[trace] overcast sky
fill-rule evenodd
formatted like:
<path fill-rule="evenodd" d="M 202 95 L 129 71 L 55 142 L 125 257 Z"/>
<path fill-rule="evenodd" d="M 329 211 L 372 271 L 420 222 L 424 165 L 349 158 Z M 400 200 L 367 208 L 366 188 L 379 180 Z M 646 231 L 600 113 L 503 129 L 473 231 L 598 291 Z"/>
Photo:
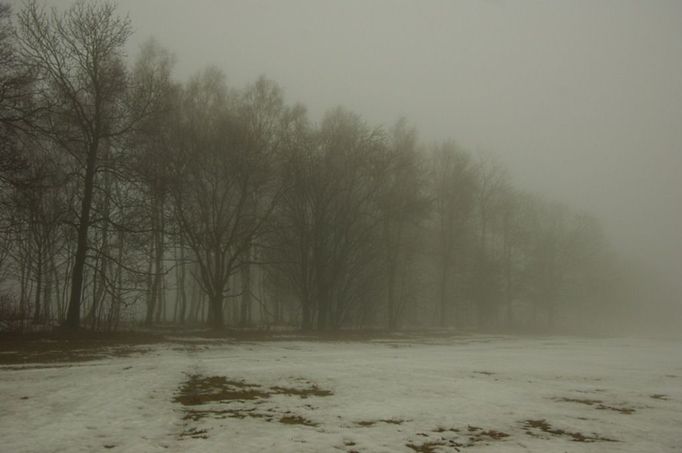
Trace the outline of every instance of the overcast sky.
<path fill-rule="evenodd" d="M 404 114 L 418 127 L 423 142 L 452 138 L 470 149 L 494 152 L 509 168 L 518 186 L 593 212 L 601 219 L 616 247 L 663 271 L 672 280 L 682 281 L 682 1 L 668 1 L 560 1 L 347 0 L 329 1 L 119 0 L 121 11 L 129 13 L 136 31 L 130 50 L 134 53 L 141 42 L 152 36 L 177 55 L 177 75 L 181 80 L 209 64 L 222 68 L 233 85 L 242 86 L 263 74 L 282 85 L 289 101 L 305 103 L 314 119 L 333 105 L 345 105 L 374 123 L 389 124 Z"/>

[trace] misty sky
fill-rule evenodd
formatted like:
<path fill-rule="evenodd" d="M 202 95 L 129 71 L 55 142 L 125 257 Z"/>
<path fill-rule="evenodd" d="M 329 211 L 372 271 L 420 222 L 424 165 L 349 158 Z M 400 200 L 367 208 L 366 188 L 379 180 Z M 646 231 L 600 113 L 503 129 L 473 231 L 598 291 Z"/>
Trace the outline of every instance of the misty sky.
<path fill-rule="evenodd" d="M 119 0 L 121 11 L 129 12 L 136 31 L 130 50 L 133 55 L 142 41 L 152 36 L 177 55 L 177 76 L 183 79 L 210 63 L 223 69 L 230 83 L 240 87 L 263 74 L 282 85 L 289 101 L 305 103 L 314 120 L 333 105 L 344 105 L 376 124 L 390 124 L 403 114 L 418 128 L 423 142 L 452 138 L 469 149 L 493 152 L 509 167 L 516 185 L 594 212 L 602 221 L 616 248 L 639 257 L 672 280 L 682 280 L 682 11 L 681 1 L 453 1 L 344 0 L 328 1 Z"/>

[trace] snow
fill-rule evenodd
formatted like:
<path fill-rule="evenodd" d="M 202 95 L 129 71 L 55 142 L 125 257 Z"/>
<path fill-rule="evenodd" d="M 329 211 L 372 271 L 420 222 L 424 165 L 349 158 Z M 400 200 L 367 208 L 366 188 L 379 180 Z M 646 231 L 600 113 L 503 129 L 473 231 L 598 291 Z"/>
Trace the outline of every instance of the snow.
<path fill-rule="evenodd" d="M 295 452 L 340 451 L 405 452 L 429 442 L 442 444 L 432 451 L 528 452 L 682 452 L 682 345 L 678 340 L 543 338 L 464 336 L 447 339 L 413 339 L 361 342 L 270 341 L 266 342 L 174 341 L 146 347 L 149 352 L 88 362 L 0 367 L 0 452 L 78 452 L 101 451 L 151 452 L 260 451 Z M 334 394 L 330 396 L 301 396 L 275 393 L 264 399 L 214 402 L 188 407 L 173 400 L 190 375 L 219 376 L 269 389 L 276 386 L 303 389 L 315 385 Z M 576 442 L 570 434 L 558 434 L 526 427 L 526 420 L 544 420 L 554 429 L 618 441 Z M 300 416 L 317 426 L 279 423 L 283 416 Z M 193 421 L 185 417 L 188 413 L 207 410 L 218 412 Z M 220 411 L 229 410 L 258 415 L 232 419 Z M 509 436 L 496 439 L 486 433 L 502 432 Z"/>

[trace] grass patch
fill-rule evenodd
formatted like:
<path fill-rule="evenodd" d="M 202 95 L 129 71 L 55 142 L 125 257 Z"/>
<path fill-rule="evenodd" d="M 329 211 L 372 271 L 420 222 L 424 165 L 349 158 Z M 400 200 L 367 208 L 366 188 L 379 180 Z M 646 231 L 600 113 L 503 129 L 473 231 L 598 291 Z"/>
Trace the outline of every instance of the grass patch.
<path fill-rule="evenodd" d="M 595 433 L 588 435 L 578 432 L 572 432 L 552 427 L 545 419 L 538 420 L 524 420 L 524 426 L 526 434 L 536 437 L 538 437 L 537 433 L 532 430 L 540 431 L 554 436 L 567 437 L 576 442 L 583 442 L 587 443 L 596 442 L 617 442 L 617 440 L 601 436 Z"/>
<path fill-rule="evenodd" d="M 654 399 L 667 401 L 669 398 L 667 395 L 663 394 L 653 394 L 649 396 L 651 397 L 650 398 Z"/>
<path fill-rule="evenodd" d="M 64 333 L 15 335 L 5 334 L 0 336 L 0 365 L 19 365 L 36 363 L 43 364 L 53 364 L 69 362 L 81 362 L 104 359 L 111 357 L 126 357 L 147 352 L 149 350 L 140 346 L 155 344 L 164 341 L 159 336 L 137 333 L 101 333 L 85 331 L 81 331 L 74 333 Z"/>
<path fill-rule="evenodd" d="M 592 406 L 599 410 L 608 410 L 616 412 L 623 414 L 629 415 L 635 412 L 635 408 L 625 407 L 621 407 L 613 406 L 605 404 L 602 400 L 593 399 L 589 399 L 571 398 L 561 397 L 563 398 L 555 398 L 556 401 L 565 402 L 576 403 L 585 405 Z"/>
<path fill-rule="evenodd" d="M 189 376 L 188 380 L 182 384 L 174 400 L 185 406 L 192 406 L 215 402 L 243 401 L 269 398 L 273 395 L 297 396 L 301 398 L 307 398 L 311 396 L 320 397 L 326 397 L 334 394 L 330 391 L 314 385 L 303 388 L 292 388 L 276 386 L 268 388 L 243 381 L 230 380 L 223 376 L 204 376 L 195 374 Z"/>
<path fill-rule="evenodd" d="M 275 386 L 270 388 L 272 394 L 278 394 L 290 396 L 298 396 L 305 399 L 311 396 L 320 397 L 324 397 L 333 395 L 333 392 L 323 389 L 314 384 L 307 388 L 291 388 L 287 387 Z"/>
<path fill-rule="evenodd" d="M 405 445 L 409 448 L 418 453 L 432 453 L 436 452 L 439 448 L 448 445 L 445 441 L 436 440 L 438 441 L 428 441 L 420 444 L 408 443 Z"/>
<path fill-rule="evenodd" d="M 268 398 L 272 393 L 260 389 L 259 385 L 246 383 L 242 381 L 237 381 L 229 380 L 223 376 L 208 376 L 194 375 L 190 375 L 188 380 L 182 385 L 174 400 L 185 406 L 194 406 L 213 402 L 234 401 L 253 400 L 261 398 Z"/>
<path fill-rule="evenodd" d="M 207 439 L 208 437 L 207 430 L 203 429 L 199 429 L 194 427 L 190 427 L 192 428 L 185 429 L 179 436 L 180 439 L 188 438 L 201 439 Z"/>
<path fill-rule="evenodd" d="M 375 425 L 378 423 L 382 423 L 398 425 L 403 424 L 406 420 L 398 419 L 379 419 L 377 420 L 364 420 L 355 422 L 356 425 L 362 427 L 370 427 Z"/>
<path fill-rule="evenodd" d="M 292 397 L 307 398 L 312 396 L 321 397 L 331 396 L 333 393 L 308 382 L 309 386 L 304 388 L 292 388 L 279 386 L 267 387 L 241 380 L 235 380 L 222 376 L 205 376 L 193 373 L 179 388 L 173 401 L 187 407 L 183 419 L 188 424 L 194 424 L 205 418 L 223 419 L 232 418 L 237 419 L 252 418 L 261 419 L 267 422 L 277 422 L 287 425 L 299 425 L 313 427 L 320 426 L 316 422 L 288 411 L 283 412 L 270 409 L 266 411 L 257 411 L 256 407 L 228 406 L 224 409 L 219 406 L 208 406 L 211 408 L 202 408 L 203 405 L 220 403 L 227 404 L 234 402 L 241 403 L 248 402 L 257 403 L 274 395 L 282 395 Z M 207 432 L 194 427 L 184 430 L 180 437 L 207 438 Z"/>
<path fill-rule="evenodd" d="M 285 415 L 278 419 L 280 423 L 290 425 L 301 425 L 315 427 L 320 426 L 318 424 L 298 415 Z"/>

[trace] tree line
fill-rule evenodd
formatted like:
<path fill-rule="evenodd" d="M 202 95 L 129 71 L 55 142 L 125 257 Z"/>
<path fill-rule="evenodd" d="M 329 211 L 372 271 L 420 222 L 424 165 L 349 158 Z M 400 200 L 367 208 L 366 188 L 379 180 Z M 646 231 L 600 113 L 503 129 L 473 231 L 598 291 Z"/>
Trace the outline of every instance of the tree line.
<path fill-rule="evenodd" d="M 124 51 L 132 32 L 130 20 L 118 13 L 113 2 L 78 1 L 65 10 L 48 9 L 30 0 L 15 14 L 0 5 L 0 320 L 22 324 L 56 323 L 70 329 L 114 330 L 124 323 L 203 323 L 211 326 L 292 327 L 304 329 L 447 327 L 491 329 L 557 325 L 571 319 L 609 317 L 623 276 L 595 217 L 515 188 L 506 169 L 493 156 L 472 154 L 452 141 L 425 144 L 405 118 L 388 127 L 370 125 L 362 116 L 341 107 L 329 110 L 319 122 L 310 121 L 303 105 L 286 103 L 279 85 L 263 76 L 244 88 L 231 87 L 217 68 L 206 68 L 182 83 L 173 78 L 174 55 L 150 39 L 132 61 Z"/>

